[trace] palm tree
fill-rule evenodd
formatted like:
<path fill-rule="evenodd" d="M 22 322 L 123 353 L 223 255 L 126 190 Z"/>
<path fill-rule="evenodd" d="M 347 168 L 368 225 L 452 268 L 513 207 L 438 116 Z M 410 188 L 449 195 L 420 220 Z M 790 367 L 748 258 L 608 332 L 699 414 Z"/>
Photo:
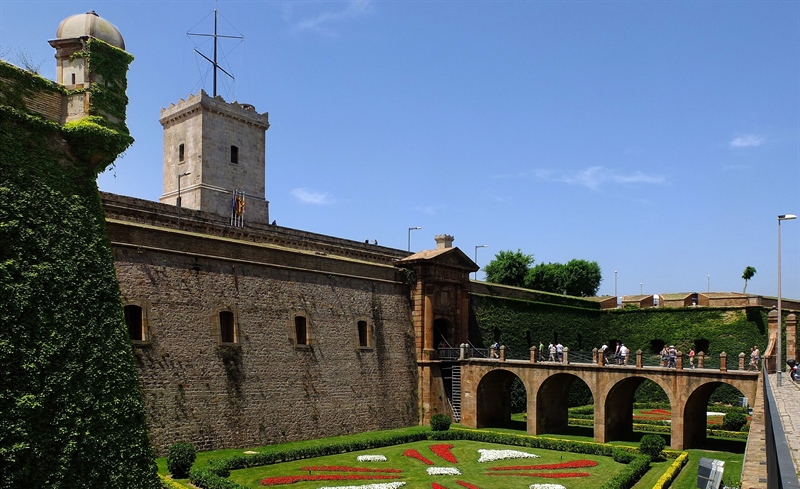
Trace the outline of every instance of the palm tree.
<path fill-rule="evenodd" d="M 752 279 L 755 274 L 756 274 L 756 270 L 753 266 L 748 266 L 744 269 L 742 277 L 744 279 L 744 283 L 743 294 L 745 293 L 748 280 Z"/>

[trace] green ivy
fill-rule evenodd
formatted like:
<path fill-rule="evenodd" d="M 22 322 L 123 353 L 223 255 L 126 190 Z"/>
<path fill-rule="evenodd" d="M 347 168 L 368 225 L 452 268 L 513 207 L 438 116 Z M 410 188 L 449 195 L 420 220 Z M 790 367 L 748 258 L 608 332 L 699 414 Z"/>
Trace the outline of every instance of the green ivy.
<path fill-rule="evenodd" d="M 105 118 L 98 116 L 89 116 L 66 123 L 62 128 L 62 132 L 73 153 L 79 160 L 89 163 L 91 170 L 96 174 L 101 172 L 116 160 L 117 156 L 127 149 L 132 144 L 133 140 L 126 132 L 121 132 L 109 127 Z"/>
<path fill-rule="evenodd" d="M 83 131 L 61 131 L 58 125 L 24 112 L 25 106 L 0 106 L 0 244 L 0 368 L 0 488 L 41 487 L 64 489 L 92 487 L 157 489 L 160 485 L 146 429 L 144 405 L 122 311 L 110 243 L 108 239 L 94 172 L 88 172 L 84 152 L 65 149 L 64 136 L 78 137 L 95 148 L 115 147 L 114 136 L 96 121 L 89 121 L 94 140 Z M 20 87 L 0 86 L 3 95 Z M 33 88 L 42 83 L 31 77 Z M 4 105 L 15 96 L 1 98 Z"/>

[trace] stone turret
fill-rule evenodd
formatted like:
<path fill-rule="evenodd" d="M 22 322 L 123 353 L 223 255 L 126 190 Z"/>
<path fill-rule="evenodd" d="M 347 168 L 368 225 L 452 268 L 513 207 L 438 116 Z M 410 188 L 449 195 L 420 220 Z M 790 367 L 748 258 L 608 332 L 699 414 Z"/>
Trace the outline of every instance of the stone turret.
<path fill-rule="evenodd" d="M 269 223 L 268 203 L 265 198 L 265 151 L 266 131 L 269 127 L 268 113 L 258 113 L 252 105 L 226 102 L 221 96 L 213 97 L 201 90 L 197 95 L 192 95 L 162 110 L 160 120 L 164 129 L 163 192 L 160 201 L 167 204 L 176 204 L 179 187 L 182 207 L 186 208 L 207 211 L 226 217 L 231 217 L 234 190 L 244 196 L 244 222 Z"/>

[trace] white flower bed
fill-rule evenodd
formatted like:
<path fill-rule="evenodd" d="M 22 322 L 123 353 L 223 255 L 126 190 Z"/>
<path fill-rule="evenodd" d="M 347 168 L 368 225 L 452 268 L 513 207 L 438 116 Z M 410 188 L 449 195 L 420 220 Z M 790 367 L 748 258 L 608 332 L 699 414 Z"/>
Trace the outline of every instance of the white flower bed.
<path fill-rule="evenodd" d="M 383 462 L 387 461 L 387 458 L 383 455 L 362 455 L 357 457 L 357 461 L 360 462 Z"/>
<path fill-rule="evenodd" d="M 566 489 L 566 487 L 562 485 L 558 484 L 533 484 L 528 488 L 531 489 Z"/>
<path fill-rule="evenodd" d="M 499 460 L 517 459 L 526 458 L 540 458 L 538 455 L 514 450 L 497 450 L 479 449 L 480 457 L 478 462 L 489 462 Z"/>
<path fill-rule="evenodd" d="M 452 467 L 428 467 L 427 470 L 428 475 L 462 475 L 458 468 Z"/>
<path fill-rule="evenodd" d="M 404 482 L 393 482 L 391 483 L 381 483 L 364 485 L 356 486 L 347 486 L 323 487 L 318 489 L 397 489 L 407 484 Z"/>

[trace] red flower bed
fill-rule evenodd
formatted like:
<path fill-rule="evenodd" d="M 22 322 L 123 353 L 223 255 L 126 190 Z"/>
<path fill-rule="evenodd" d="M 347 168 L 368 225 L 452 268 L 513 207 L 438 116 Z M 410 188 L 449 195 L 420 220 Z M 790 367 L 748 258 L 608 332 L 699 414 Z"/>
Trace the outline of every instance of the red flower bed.
<path fill-rule="evenodd" d="M 328 481 L 351 480 L 374 480 L 397 479 L 401 476 L 389 475 L 348 475 L 326 474 L 321 475 L 311 475 L 283 476 L 269 477 L 261 480 L 259 484 L 263 486 L 269 486 L 284 485 L 306 481 Z"/>
<path fill-rule="evenodd" d="M 433 465 L 433 462 L 425 457 L 415 449 L 408 449 L 403 452 L 402 456 L 410 457 L 419 460 L 427 465 Z"/>
<path fill-rule="evenodd" d="M 640 411 L 641 414 L 664 415 L 671 415 L 671 412 L 666 410 L 660 409 L 651 409 L 653 410 L 645 411 Z"/>
<path fill-rule="evenodd" d="M 463 481 L 457 480 L 456 479 L 456 483 L 459 485 L 468 489 L 481 489 L 479 487 L 469 483 Z"/>
<path fill-rule="evenodd" d="M 503 473 L 488 473 L 485 475 L 494 476 L 515 476 L 530 477 L 553 478 L 566 478 L 585 477 L 589 477 L 591 474 L 583 472 L 507 472 Z"/>
<path fill-rule="evenodd" d="M 458 463 L 456 457 L 452 454 L 450 450 L 455 445 L 449 444 L 439 444 L 435 445 L 431 445 L 429 448 L 434 454 L 448 462 L 456 464 Z"/>
<path fill-rule="evenodd" d="M 446 487 L 434 482 L 434 483 L 431 484 L 432 489 L 447 489 Z"/>
<path fill-rule="evenodd" d="M 596 461 L 585 460 L 576 460 L 562 463 L 537 465 L 517 466 L 506 466 L 489 468 L 488 470 L 493 471 L 529 470 L 552 470 L 572 468 L 577 468 L 594 467 L 598 465 Z"/>
<path fill-rule="evenodd" d="M 399 469 L 388 468 L 382 469 L 378 469 L 362 467 L 340 466 L 309 466 L 300 468 L 297 470 L 306 471 L 330 471 L 353 472 L 385 473 L 398 473 L 403 472 Z"/>

